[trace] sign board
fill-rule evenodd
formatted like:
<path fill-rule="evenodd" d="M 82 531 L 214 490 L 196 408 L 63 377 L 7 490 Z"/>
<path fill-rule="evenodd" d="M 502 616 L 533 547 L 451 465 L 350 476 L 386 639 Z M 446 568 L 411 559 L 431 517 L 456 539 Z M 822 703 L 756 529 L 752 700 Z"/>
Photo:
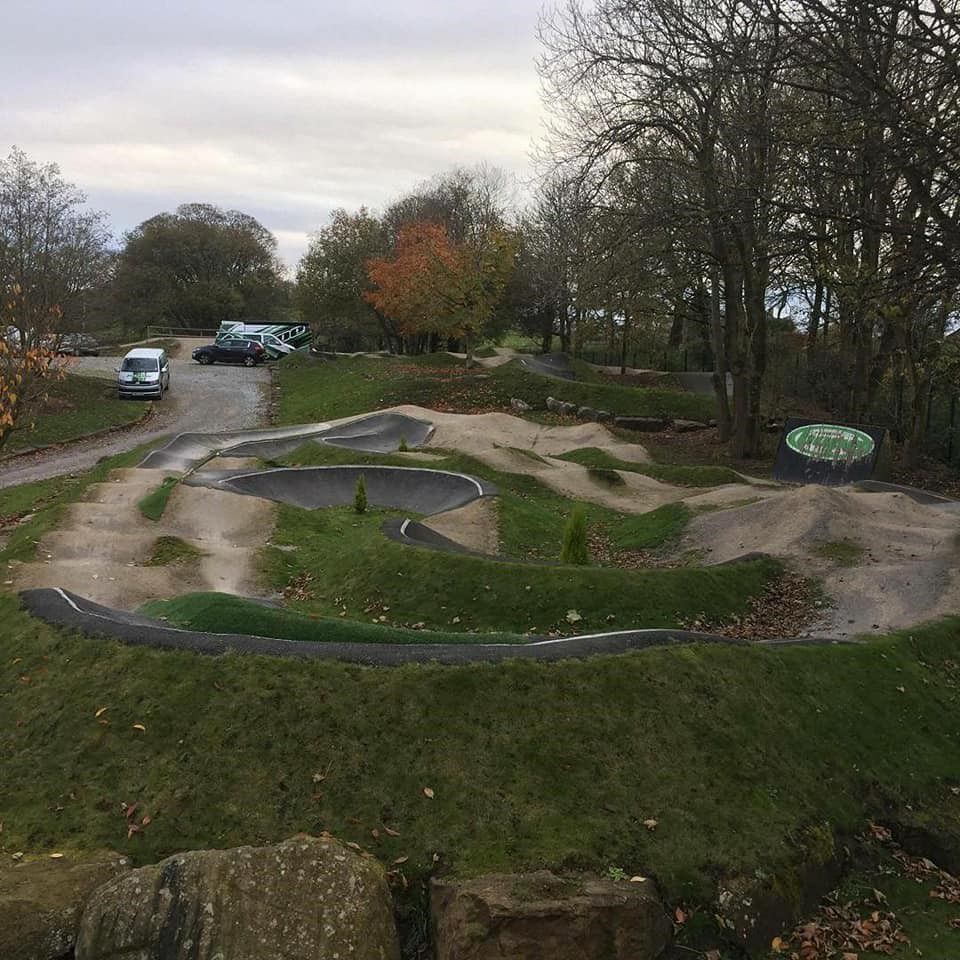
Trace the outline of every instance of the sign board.
<path fill-rule="evenodd" d="M 777 453 L 773 473 L 775 479 L 786 482 L 838 485 L 875 478 L 879 472 L 886 439 L 886 429 L 867 425 L 853 426 L 791 417 L 786 422 Z"/>

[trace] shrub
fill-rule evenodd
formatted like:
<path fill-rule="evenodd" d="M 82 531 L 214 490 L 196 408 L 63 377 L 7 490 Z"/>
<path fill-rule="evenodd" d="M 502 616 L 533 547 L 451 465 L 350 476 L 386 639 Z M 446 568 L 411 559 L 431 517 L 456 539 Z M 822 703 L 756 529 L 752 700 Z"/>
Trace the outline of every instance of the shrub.
<path fill-rule="evenodd" d="M 582 506 L 576 506 L 571 513 L 565 526 L 559 562 L 567 564 L 585 565 L 589 563 L 589 555 L 587 541 L 586 517 Z"/>
<path fill-rule="evenodd" d="M 361 514 L 367 510 L 368 503 L 365 486 L 364 475 L 360 474 L 357 479 L 353 506 L 356 513 Z"/>
<path fill-rule="evenodd" d="M 407 441 L 405 436 L 401 436 L 400 439 L 398 448 L 399 452 L 407 452 L 409 448 L 408 447 Z"/>

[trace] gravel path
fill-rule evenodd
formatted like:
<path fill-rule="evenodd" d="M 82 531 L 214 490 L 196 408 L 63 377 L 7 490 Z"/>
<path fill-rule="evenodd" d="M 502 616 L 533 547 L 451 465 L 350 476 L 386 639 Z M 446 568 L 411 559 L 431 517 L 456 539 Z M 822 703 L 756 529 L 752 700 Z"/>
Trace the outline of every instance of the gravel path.
<path fill-rule="evenodd" d="M 179 356 L 171 359 L 171 388 L 162 401 L 155 402 L 152 414 L 143 424 L 89 441 L 77 441 L 55 449 L 15 457 L 0 463 L 0 488 L 90 469 L 103 457 L 115 455 L 155 438 L 191 431 L 215 432 L 254 428 L 264 423 L 269 394 L 270 370 L 265 366 L 249 369 L 239 366 L 201 366 L 189 359 L 193 347 L 208 341 L 183 339 Z M 114 378 L 119 357 L 86 357 L 76 360 L 70 371 L 78 374 Z"/>

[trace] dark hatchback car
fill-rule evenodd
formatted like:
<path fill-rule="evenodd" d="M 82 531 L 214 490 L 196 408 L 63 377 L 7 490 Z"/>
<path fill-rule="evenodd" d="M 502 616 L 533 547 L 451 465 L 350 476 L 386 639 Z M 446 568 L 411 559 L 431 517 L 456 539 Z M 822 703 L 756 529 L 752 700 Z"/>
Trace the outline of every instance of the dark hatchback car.
<path fill-rule="evenodd" d="M 262 344 L 247 340 L 231 340 L 226 342 L 209 344 L 196 348 L 192 354 L 193 359 L 201 364 L 224 363 L 238 363 L 251 367 L 266 360 L 266 353 Z"/>

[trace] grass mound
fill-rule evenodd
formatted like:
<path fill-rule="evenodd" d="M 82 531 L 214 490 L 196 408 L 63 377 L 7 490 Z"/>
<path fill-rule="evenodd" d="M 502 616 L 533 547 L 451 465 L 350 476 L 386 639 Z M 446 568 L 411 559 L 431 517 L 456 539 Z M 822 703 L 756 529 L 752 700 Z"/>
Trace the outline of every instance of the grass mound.
<path fill-rule="evenodd" d="M 447 644 L 494 643 L 524 643 L 528 638 L 513 633 L 475 634 L 419 630 L 308 614 L 289 609 L 262 604 L 229 594 L 215 593 L 192 593 L 168 600 L 151 601 L 140 609 L 145 615 L 164 620 L 173 626 L 204 632 L 242 634 L 287 640 L 335 643 Z"/>
<path fill-rule="evenodd" d="M 167 477 L 162 482 L 159 487 L 138 501 L 138 508 L 143 516 L 152 521 L 156 522 L 160 520 L 165 510 L 170 496 L 178 481 L 177 477 Z"/>
<path fill-rule="evenodd" d="M 647 513 L 625 518 L 622 522 L 612 529 L 610 535 L 611 542 L 617 547 L 624 550 L 647 550 L 662 547 L 680 536 L 692 516 L 690 509 L 682 503 L 667 504 Z"/>
<path fill-rule="evenodd" d="M 155 542 L 151 554 L 145 563 L 146 566 L 165 566 L 196 562 L 203 556 L 202 552 L 181 538 L 174 536 L 161 536 Z"/>
<path fill-rule="evenodd" d="M 699 487 L 709 487 L 732 483 L 743 483 L 742 479 L 734 470 L 721 466 L 698 466 L 649 463 L 640 463 L 622 460 L 598 448 L 583 448 L 558 455 L 557 459 L 565 460 L 593 469 L 624 471 L 638 473 L 676 486 Z"/>
<path fill-rule="evenodd" d="M 704 614 L 717 623 L 745 613 L 751 598 L 782 571 L 779 563 L 766 559 L 712 568 L 626 570 L 608 567 L 517 564 L 415 548 L 385 539 L 381 531 L 382 511 L 358 515 L 349 508 L 309 511 L 281 504 L 271 548 L 264 551 L 264 568 L 269 585 L 280 592 L 308 577 L 314 578 L 308 590 L 300 592 L 294 606 L 300 611 L 330 617 L 345 616 L 359 621 L 386 615 L 386 623 L 401 626 L 422 622 L 428 629 L 552 633 L 567 634 L 592 630 L 676 626 L 690 617 Z M 638 533 L 644 526 L 639 522 L 617 545 L 651 545 L 657 537 Z M 661 539 L 680 522 L 674 517 L 671 524 L 656 516 L 653 521 Z M 575 632 L 565 618 L 572 607 L 584 618 Z M 558 543 L 550 559 L 560 555 Z M 549 517 L 555 528 L 557 513 Z"/>

